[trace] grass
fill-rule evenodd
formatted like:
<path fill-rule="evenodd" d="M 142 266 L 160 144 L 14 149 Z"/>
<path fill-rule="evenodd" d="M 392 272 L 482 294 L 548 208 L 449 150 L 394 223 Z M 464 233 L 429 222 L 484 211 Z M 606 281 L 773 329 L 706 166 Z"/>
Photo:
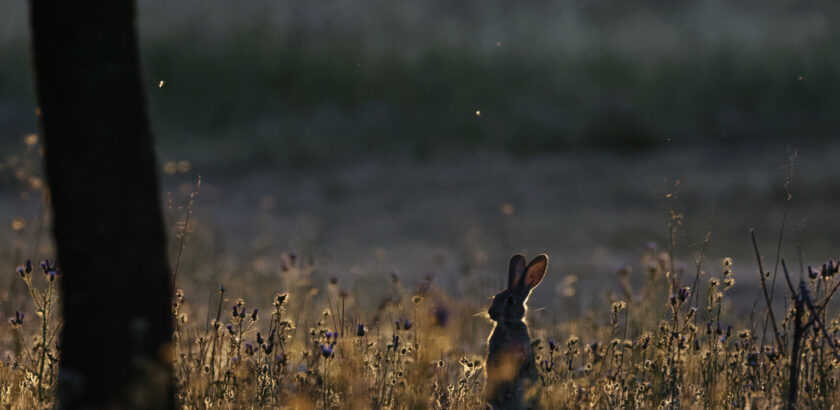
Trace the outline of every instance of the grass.
<path fill-rule="evenodd" d="M 838 399 L 838 357 L 835 339 L 840 331 L 840 315 L 830 303 L 840 285 L 839 264 L 832 260 L 816 268 L 802 267 L 800 285 L 782 258 L 771 268 L 753 237 L 760 274 L 738 268 L 743 263 L 726 258 L 720 261 L 706 261 L 705 245 L 701 246 L 690 269 L 674 259 L 680 242 L 673 240 L 661 249 L 652 243 L 643 248 L 636 268 L 619 269 L 612 284 L 604 285 L 600 302 L 587 307 L 577 298 L 577 284 L 571 275 L 548 274 L 542 288 L 556 288 L 556 301 L 547 309 L 529 313 L 529 325 L 539 376 L 527 388 L 528 401 L 545 408 L 616 407 L 779 407 L 793 400 L 801 407 L 827 408 Z M 172 314 L 175 325 L 173 339 L 178 405 L 184 408 L 238 407 L 349 408 L 480 408 L 483 403 L 485 342 L 491 326 L 480 314 L 488 307 L 482 296 L 456 297 L 454 289 L 492 289 L 484 275 L 446 277 L 442 282 L 430 274 L 415 284 L 406 283 L 397 271 L 383 278 L 345 282 L 342 277 L 327 274 L 313 257 L 290 252 L 280 254 L 269 278 L 256 276 L 242 269 L 224 278 L 229 283 L 206 294 L 191 263 L 180 263 Z M 0 368 L 1 405 L 13 408 L 51 408 L 61 354 L 52 347 L 62 325 L 54 288 L 63 279 L 53 262 L 45 261 L 39 270 L 27 261 L 13 275 L 30 299 L 14 298 L 19 310 L 0 331 L 0 341 L 9 349 Z M 679 236 L 684 217 L 677 206 L 677 188 L 671 195 L 668 229 L 671 239 Z M 243 301 L 232 289 L 251 288 L 257 283 L 280 292 L 263 299 Z M 746 303 L 730 296 L 740 285 L 752 288 L 755 302 L 749 315 L 739 314 Z M 185 240 L 194 229 L 184 221 L 173 228 Z M 173 207 L 185 217 L 193 212 L 195 194 L 184 208 Z M 173 256 L 179 260 L 184 241 L 173 244 Z M 757 274 L 762 288 L 749 287 Z M 738 297 L 752 296 L 743 288 Z"/>
<path fill-rule="evenodd" d="M 267 301 L 269 309 L 260 309 L 241 299 L 232 300 L 222 287 L 208 308 L 214 313 L 209 321 L 198 315 L 189 293 L 177 290 L 173 310 L 176 327 L 173 336 L 179 405 L 185 408 L 291 406 L 296 408 L 375 407 L 418 408 L 480 408 L 483 385 L 483 351 L 468 348 L 483 344 L 481 320 L 470 315 L 456 302 L 446 306 L 434 301 L 443 295 L 433 280 L 423 281 L 416 289 L 405 288 L 396 276 L 389 280 L 387 294 L 375 311 L 360 311 L 357 301 L 368 296 L 348 291 L 339 281 L 313 282 L 315 265 L 288 253 L 279 273 L 286 291 Z M 840 330 L 837 317 L 829 315 L 827 306 L 839 283 L 834 260 L 806 275 L 801 290 L 812 295 L 810 311 L 801 302 L 788 306 L 779 324 L 779 343 L 763 332 L 767 327 L 761 307 L 751 321 L 729 315 L 727 294 L 742 274 L 728 257 L 701 276 L 697 290 L 684 285 L 692 280 L 669 274 L 669 253 L 648 246 L 641 256 L 639 276 L 619 272 L 622 285 L 602 305 L 582 317 L 557 323 L 531 322 L 532 344 L 537 352 L 538 380 L 527 390 L 531 400 L 545 408 L 682 406 L 689 407 L 772 407 L 786 404 L 792 380 L 798 385 L 798 404 L 804 407 L 825 407 L 836 401 L 838 364 L 832 344 Z M 41 349 L 42 326 L 51 338 L 60 325 L 58 317 L 48 314 L 35 331 L 29 320 L 12 320 L 18 350 L 7 358 L 0 381 L 5 405 L 13 407 L 48 407 L 51 403 L 58 360 L 54 351 Z M 31 286 L 38 310 L 53 299 L 54 278 L 46 268 L 43 275 L 32 274 L 28 263 L 18 273 L 29 286 L 35 276 L 44 276 L 45 294 Z M 793 379 L 788 378 L 794 369 L 799 374 Z M 48 357 L 47 371 L 40 369 Z"/>

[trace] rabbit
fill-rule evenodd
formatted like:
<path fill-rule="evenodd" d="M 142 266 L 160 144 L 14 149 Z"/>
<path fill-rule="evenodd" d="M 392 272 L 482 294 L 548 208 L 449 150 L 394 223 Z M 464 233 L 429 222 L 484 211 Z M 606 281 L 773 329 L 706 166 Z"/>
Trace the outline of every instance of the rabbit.
<path fill-rule="evenodd" d="M 488 349 L 486 361 L 486 376 L 485 399 L 489 407 L 495 409 L 518 409 L 523 407 L 524 392 L 523 387 L 523 380 L 536 381 L 537 375 L 535 360 L 527 325 L 524 320 L 527 309 L 526 302 L 531 292 L 542 280 L 547 272 L 548 256 L 544 254 L 538 255 L 528 264 L 523 256 L 516 254 L 510 261 L 507 289 L 496 295 L 488 312 L 494 326 L 488 339 Z"/>

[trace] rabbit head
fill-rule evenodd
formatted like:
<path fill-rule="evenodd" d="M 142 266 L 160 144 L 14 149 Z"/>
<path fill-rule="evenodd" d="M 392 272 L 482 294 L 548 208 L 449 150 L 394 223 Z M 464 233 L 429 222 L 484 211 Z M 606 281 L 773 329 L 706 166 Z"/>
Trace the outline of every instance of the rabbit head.
<path fill-rule="evenodd" d="M 517 254 L 511 259 L 508 277 L 508 285 L 507 289 L 496 295 L 488 312 L 491 319 L 496 322 L 505 321 L 519 321 L 523 319 L 526 311 L 526 303 L 531 292 L 542 280 L 547 272 L 548 256 L 544 254 L 539 255 L 526 265 L 526 261 L 523 256 Z"/>

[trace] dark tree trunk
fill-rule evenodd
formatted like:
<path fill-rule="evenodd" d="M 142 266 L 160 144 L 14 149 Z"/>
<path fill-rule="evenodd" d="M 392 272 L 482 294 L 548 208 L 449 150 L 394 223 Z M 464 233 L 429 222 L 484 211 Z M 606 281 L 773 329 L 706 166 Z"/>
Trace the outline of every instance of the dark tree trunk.
<path fill-rule="evenodd" d="M 134 2 L 129 0 L 48 1 L 30 0 L 34 60 L 41 125 L 45 143 L 45 166 L 51 194 L 58 262 L 64 274 L 62 299 L 65 322 L 60 344 L 62 359 L 59 375 L 58 396 L 61 407 L 124 408 L 170 408 L 174 406 L 171 365 L 170 283 L 151 134 L 139 64 Z"/>

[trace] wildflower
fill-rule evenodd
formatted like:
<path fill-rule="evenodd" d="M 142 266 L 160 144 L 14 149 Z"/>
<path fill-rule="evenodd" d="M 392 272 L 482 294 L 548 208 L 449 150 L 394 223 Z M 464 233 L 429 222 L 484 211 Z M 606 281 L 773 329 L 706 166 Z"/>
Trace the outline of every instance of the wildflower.
<path fill-rule="evenodd" d="M 364 325 L 362 324 L 358 324 L 357 327 L 357 335 L 358 337 L 362 337 L 366 335 L 367 331 Z"/>
<path fill-rule="evenodd" d="M 24 314 L 19 311 L 15 311 L 15 317 L 9 319 L 10 324 L 14 327 L 16 327 L 22 325 L 24 318 Z"/>
<path fill-rule="evenodd" d="M 677 305 L 677 297 L 675 294 L 671 294 L 669 297 L 670 304 L 672 307 Z"/>
<path fill-rule="evenodd" d="M 722 263 L 723 267 L 728 268 L 729 268 L 732 266 L 733 262 L 732 258 L 728 257 L 724 258 Z"/>
<path fill-rule="evenodd" d="M 549 342 L 549 347 L 550 351 L 554 351 L 556 349 L 556 345 L 554 340 L 553 339 L 549 339 L 548 344 Z"/>
<path fill-rule="evenodd" d="M 234 304 L 236 305 L 233 305 L 233 312 L 232 316 L 235 317 L 239 316 L 238 305 Z"/>
<path fill-rule="evenodd" d="M 399 337 L 397 334 L 393 334 L 395 335 L 392 335 L 392 342 L 390 347 L 393 347 L 396 351 L 396 348 L 399 344 Z"/>
<path fill-rule="evenodd" d="M 16 268 L 16 272 L 22 277 L 25 277 L 25 270 L 24 266 L 19 266 Z"/>
<path fill-rule="evenodd" d="M 25 270 L 25 273 L 28 274 L 32 272 L 33 268 L 31 259 L 27 259 L 24 266 Z"/>
<path fill-rule="evenodd" d="M 266 355 L 271 354 L 274 345 L 273 341 L 269 340 L 270 341 L 266 344 L 262 344 L 261 347 Z"/>
<path fill-rule="evenodd" d="M 260 332 L 257 332 L 256 338 L 257 344 L 262 345 L 264 341 L 264 340 Z"/>
<path fill-rule="evenodd" d="M 731 277 L 725 277 L 723 283 L 724 287 L 722 288 L 725 290 L 727 290 L 733 286 L 735 282 L 735 279 Z"/>
<path fill-rule="evenodd" d="M 747 365 L 751 367 L 758 367 L 759 363 L 758 362 L 759 358 L 759 354 L 756 352 L 752 352 L 747 354 Z"/>
<path fill-rule="evenodd" d="M 258 309 L 255 308 L 252 312 L 251 315 L 251 319 L 252 321 L 256 321 L 258 317 Z"/>
<path fill-rule="evenodd" d="M 808 269 L 808 275 L 811 280 L 815 280 L 817 278 L 818 274 L 817 272 L 813 270 L 811 266 L 809 264 Z"/>
<path fill-rule="evenodd" d="M 552 370 L 552 364 L 547 360 L 543 360 L 542 362 L 542 366 L 544 370 L 544 371 L 549 372 Z"/>
<path fill-rule="evenodd" d="M 280 293 L 276 295 L 275 294 L 274 304 L 275 308 L 279 309 L 286 302 L 288 295 L 289 294 L 284 293 Z"/>
<path fill-rule="evenodd" d="M 627 304 L 623 301 L 619 301 L 621 302 L 615 302 L 611 305 L 611 309 L 614 314 L 616 314 L 620 312 L 625 309 L 626 309 Z"/>
<path fill-rule="evenodd" d="M 320 345 L 321 352 L 324 358 L 330 358 L 333 354 L 335 344 L 334 342 L 329 345 L 330 346 L 323 344 Z"/>
<path fill-rule="evenodd" d="M 435 323 L 442 327 L 446 327 L 448 323 L 449 319 L 450 313 L 446 306 L 441 304 L 437 304 L 433 309 L 433 316 L 435 320 Z"/>
<path fill-rule="evenodd" d="M 413 325 L 413 324 L 410 320 L 406 319 L 405 319 L 403 323 L 403 329 L 406 330 L 410 330 Z"/>
<path fill-rule="evenodd" d="M 254 347 L 250 342 L 246 342 L 245 345 L 246 353 L 250 356 L 252 356 L 253 355 L 255 351 Z"/>
<path fill-rule="evenodd" d="M 226 324 L 225 327 L 228 330 L 229 334 L 233 335 L 235 332 L 232 324 Z"/>
<path fill-rule="evenodd" d="M 680 302 L 681 303 L 685 302 L 688 298 L 690 294 L 690 287 L 684 287 L 679 289 L 678 294 L 678 298 Z"/>
<path fill-rule="evenodd" d="M 695 351 L 699 351 L 701 347 L 700 348 L 700 343 L 698 338 L 695 337 L 693 341 L 693 346 Z"/>

